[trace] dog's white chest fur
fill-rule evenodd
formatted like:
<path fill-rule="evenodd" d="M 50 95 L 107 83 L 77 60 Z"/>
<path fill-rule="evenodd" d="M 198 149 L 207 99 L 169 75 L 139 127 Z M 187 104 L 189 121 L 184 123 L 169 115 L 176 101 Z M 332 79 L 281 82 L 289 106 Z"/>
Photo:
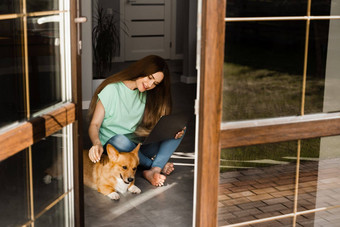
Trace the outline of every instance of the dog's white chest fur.
<path fill-rule="evenodd" d="M 117 183 L 115 187 L 115 190 L 121 193 L 125 193 L 126 192 L 128 188 L 131 183 L 128 184 L 124 183 L 124 181 L 120 178 L 117 177 L 117 179 L 116 177 Z"/>

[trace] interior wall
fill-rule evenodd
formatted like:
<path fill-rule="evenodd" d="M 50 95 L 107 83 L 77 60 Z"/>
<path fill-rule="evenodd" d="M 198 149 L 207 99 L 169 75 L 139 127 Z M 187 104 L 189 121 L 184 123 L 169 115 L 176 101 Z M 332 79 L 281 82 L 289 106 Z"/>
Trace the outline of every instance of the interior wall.
<path fill-rule="evenodd" d="M 188 18 L 187 18 L 186 33 L 184 36 L 184 49 L 183 70 L 183 74 L 181 77 L 181 82 L 188 83 L 196 83 L 197 79 L 196 60 L 196 56 L 197 48 L 196 50 L 197 42 L 197 12 L 198 6 L 197 1 L 193 0 L 188 0 L 187 3 L 187 9 L 188 15 L 187 13 Z"/>
<path fill-rule="evenodd" d="M 176 45 L 175 49 L 176 49 L 175 53 L 178 54 L 183 54 L 184 41 L 183 36 L 183 34 L 186 30 L 187 32 L 185 25 L 187 25 L 188 17 L 186 12 L 188 11 L 187 9 L 188 5 L 187 2 L 189 1 L 177 0 L 176 1 Z"/>

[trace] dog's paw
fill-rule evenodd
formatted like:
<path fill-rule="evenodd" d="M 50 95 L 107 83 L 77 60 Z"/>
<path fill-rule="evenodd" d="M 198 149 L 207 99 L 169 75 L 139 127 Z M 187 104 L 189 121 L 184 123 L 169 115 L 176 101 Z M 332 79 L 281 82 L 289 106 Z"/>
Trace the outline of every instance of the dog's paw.
<path fill-rule="evenodd" d="M 52 176 L 50 175 L 46 175 L 43 179 L 43 180 L 45 184 L 50 184 L 52 181 Z"/>
<path fill-rule="evenodd" d="M 138 194 L 142 192 L 141 191 L 137 186 L 133 185 L 129 188 L 128 187 L 128 191 L 134 194 Z"/>
<path fill-rule="evenodd" d="M 120 199 L 120 195 L 116 192 L 113 192 L 107 195 L 110 199 L 116 200 L 119 200 Z"/>

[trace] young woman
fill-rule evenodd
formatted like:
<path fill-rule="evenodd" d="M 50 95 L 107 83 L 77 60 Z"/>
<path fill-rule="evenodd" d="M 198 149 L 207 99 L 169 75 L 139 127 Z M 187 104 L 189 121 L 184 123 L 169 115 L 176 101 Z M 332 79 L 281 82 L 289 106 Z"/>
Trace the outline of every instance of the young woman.
<path fill-rule="evenodd" d="M 108 143 L 112 145 L 121 152 L 129 152 L 137 145 L 130 140 L 124 135 L 135 132 L 139 136 L 147 136 L 150 132 L 161 116 L 170 114 L 172 105 L 170 89 L 170 78 L 168 66 L 162 57 L 150 55 L 132 64 L 124 70 L 107 78 L 96 90 L 90 104 L 89 113 L 90 118 L 89 135 L 93 145 L 89 151 L 89 158 L 94 162 L 98 162 Z M 179 132 L 171 139 L 152 144 L 142 145 L 139 152 L 140 165 L 145 168 L 142 175 L 153 185 L 158 186 L 162 186 L 166 178 L 174 169 L 173 163 L 168 162 L 169 158 L 179 145 L 183 137 L 185 129 Z"/>

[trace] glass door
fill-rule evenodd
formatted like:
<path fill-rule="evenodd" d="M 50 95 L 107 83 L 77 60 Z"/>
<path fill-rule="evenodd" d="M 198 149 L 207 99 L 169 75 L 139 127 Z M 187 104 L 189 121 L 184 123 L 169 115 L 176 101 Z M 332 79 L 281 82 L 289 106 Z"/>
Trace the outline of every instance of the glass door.
<path fill-rule="evenodd" d="M 202 18 L 200 96 L 198 151 L 196 222 L 198 226 L 239 226 L 260 225 L 277 226 L 334 225 L 339 221 L 340 201 L 338 194 L 338 185 L 340 180 L 336 173 L 340 156 L 339 145 L 340 108 L 338 100 L 339 73 L 339 25 L 340 21 L 339 6 L 335 1 L 303 1 L 294 3 L 270 1 L 237 1 L 227 0 L 225 9 L 225 1 L 202 1 Z"/>
<path fill-rule="evenodd" d="M 76 42 L 75 23 L 69 23 L 75 19 L 76 5 L 68 0 L 50 0 L 46 1 L 26 0 L 16 0 L 0 2 L 0 95 L 0 142 L 2 146 L 0 150 L 0 181 L 2 185 L 0 192 L 2 202 L 0 206 L 0 224 L 7 226 L 73 226 L 80 223 L 81 212 L 79 194 L 79 174 L 78 151 L 80 146 L 78 142 L 78 131 L 79 117 L 77 108 L 79 97 L 77 70 L 77 50 L 70 44 Z"/>

